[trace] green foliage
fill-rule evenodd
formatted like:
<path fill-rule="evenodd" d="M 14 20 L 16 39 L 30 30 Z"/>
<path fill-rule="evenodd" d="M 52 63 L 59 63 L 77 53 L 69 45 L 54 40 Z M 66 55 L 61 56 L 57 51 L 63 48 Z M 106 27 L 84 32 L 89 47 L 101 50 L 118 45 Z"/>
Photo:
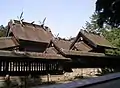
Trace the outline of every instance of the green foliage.
<path fill-rule="evenodd" d="M 99 14 L 95 13 L 90 17 L 90 22 L 86 21 L 85 25 L 85 29 L 89 32 L 97 32 L 95 33 L 100 32 L 101 32 L 106 28 L 99 28 L 99 25 L 97 23 L 98 15 Z M 106 26 L 109 27 L 107 29 L 110 27 Z"/>
<path fill-rule="evenodd" d="M 116 47 L 120 48 L 120 28 L 113 28 L 110 26 L 106 24 L 105 23 L 103 28 L 99 28 L 99 25 L 97 24 L 98 14 L 94 13 L 90 18 L 90 22 L 86 22 L 86 25 L 85 29 L 90 32 L 92 32 L 99 33 L 97 32 L 102 33 L 102 35 Z M 106 49 L 106 54 L 112 54 L 116 55 L 120 54 L 120 49 L 114 50 L 109 50 L 111 49 L 107 50 Z"/>
<path fill-rule="evenodd" d="M 90 18 L 90 22 L 86 21 L 85 25 L 85 29 L 87 29 L 87 31 L 90 31 L 88 32 L 93 31 L 98 29 L 98 26 L 96 22 L 96 18 L 98 18 L 96 14 L 93 14 Z"/>
<path fill-rule="evenodd" d="M 120 47 L 120 29 L 113 29 L 110 31 L 106 31 L 104 34 L 104 35 L 106 38 L 108 40 L 114 45 L 118 47 Z"/>
<path fill-rule="evenodd" d="M 111 42 L 114 46 L 118 47 L 118 49 L 114 50 L 106 50 L 106 53 L 111 54 L 119 55 L 120 53 L 120 29 L 118 28 L 113 28 L 115 29 L 111 29 L 111 31 L 104 31 L 104 33 L 103 34 L 106 39 Z"/>
<path fill-rule="evenodd" d="M 5 28 L 2 24 L 0 27 L 0 37 L 5 37 L 7 29 L 7 25 Z"/>
<path fill-rule="evenodd" d="M 101 27 L 102 27 L 104 23 L 111 25 L 113 27 L 119 27 L 120 25 L 120 0 L 97 0 L 96 3 L 96 12 L 98 13 L 99 17 L 98 16 L 97 22 L 100 28 Z"/>

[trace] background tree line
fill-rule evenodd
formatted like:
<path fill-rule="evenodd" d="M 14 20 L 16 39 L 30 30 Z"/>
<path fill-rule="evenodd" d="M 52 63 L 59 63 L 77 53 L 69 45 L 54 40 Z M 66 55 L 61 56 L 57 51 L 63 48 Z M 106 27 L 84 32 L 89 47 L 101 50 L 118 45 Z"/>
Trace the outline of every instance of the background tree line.
<path fill-rule="evenodd" d="M 101 28 L 100 28 L 98 23 L 97 25 L 97 21 L 99 17 L 99 14 L 95 13 L 90 17 L 90 22 L 86 21 L 84 29 L 88 31 L 89 32 L 93 32 L 97 34 L 98 34 L 98 33 L 103 35 L 108 41 L 112 43 L 113 46 L 114 44 L 114 46 L 119 48 L 115 50 L 106 50 L 106 53 L 113 54 L 117 55 L 120 54 L 120 48 L 119 50 L 120 46 L 120 28 L 118 27 L 113 27 L 109 25 L 104 23 L 103 27 Z"/>
<path fill-rule="evenodd" d="M 0 25 L 0 37 L 5 37 L 7 29 L 7 26 Z"/>

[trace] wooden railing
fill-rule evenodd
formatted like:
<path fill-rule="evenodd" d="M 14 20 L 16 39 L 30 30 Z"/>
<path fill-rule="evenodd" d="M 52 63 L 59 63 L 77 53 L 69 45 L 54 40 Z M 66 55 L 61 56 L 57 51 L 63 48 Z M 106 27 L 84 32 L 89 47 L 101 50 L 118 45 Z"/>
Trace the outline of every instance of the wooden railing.
<path fill-rule="evenodd" d="M 14 59 L 16 58 L 11 58 L 7 59 L 5 58 L 1 60 L 0 61 L 0 73 L 1 77 L 3 75 L 9 74 L 10 75 L 22 76 L 23 74 L 23 76 L 31 74 L 35 75 L 39 74 L 38 75 L 55 74 L 62 74 L 63 72 L 63 70 L 62 63 L 58 61 L 55 61 L 51 60 L 53 61 L 47 60 L 36 60 L 24 58 L 25 59 L 21 58 L 17 59 L 19 58 Z"/>

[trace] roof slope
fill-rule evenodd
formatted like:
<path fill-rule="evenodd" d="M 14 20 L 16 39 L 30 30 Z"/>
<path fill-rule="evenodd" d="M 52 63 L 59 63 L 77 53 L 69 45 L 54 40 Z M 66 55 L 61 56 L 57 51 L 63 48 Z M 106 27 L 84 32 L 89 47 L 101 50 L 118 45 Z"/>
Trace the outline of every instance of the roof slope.
<path fill-rule="evenodd" d="M 69 50 L 62 49 L 62 51 L 65 55 L 76 56 L 105 56 L 105 54 L 103 53 L 97 53 L 84 51 L 81 51 Z"/>
<path fill-rule="evenodd" d="M 11 48 L 15 47 L 19 45 L 12 37 L 0 37 L 0 49 L 4 49 Z"/>
<path fill-rule="evenodd" d="M 90 41 L 97 45 L 105 47 L 109 47 L 114 48 L 114 46 L 102 36 L 96 34 L 90 33 L 85 32 L 87 31 L 82 31 L 80 32 L 82 36 L 88 39 L 90 40 L 88 41 Z"/>
<path fill-rule="evenodd" d="M 46 49 L 45 52 L 45 53 L 52 54 L 57 54 L 58 52 L 54 47 L 50 47 Z"/>
<path fill-rule="evenodd" d="M 18 57 L 23 58 L 21 57 L 26 58 L 30 58 L 43 59 L 57 60 L 72 60 L 70 58 L 66 58 L 60 55 L 56 54 L 40 53 L 32 52 L 28 52 L 14 51 L 6 51 L 0 50 L 0 56 L 9 57 Z"/>
<path fill-rule="evenodd" d="M 58 38 L 60 39 L 55 39 L 54 42 L 57 46 L 58 47 L 60 48 L 69 50 L 71 43 L 71 41 L 63 39 Z"/>
<path fill-rule="evenodd" d="M 102 36 L 96 34 L 85 32 L 87 31 L 81 30 L 78 34 L 76 38 L 74 40 L 70 47 L 70 50 L 75 44 L 75 42 L 76 44 L 81 37 L 82 37 L 84 41 L 86 41 L 93 47 L 97 48 L 98 46 L 106 48 L 110 48 L 115 49 L 117 48 L 115 47 L 107 40 Z"/>
<path fill-rule="evenodd" d="M 75 48 L 76 46 L 77 50 L 82 51 L 91 51 L 92 49 L 92 48 L 82 41 L 75 43 Z"/>
<path fill-rule="evenodd" d="M 67 49 L 59 47 L 57 43 L 54 41 L 52 41 L 54 48 L 62 55 L 66 57 L 67 56 L 105 56 L 105 54 L 103 53 L 97 53 L 85 51 L 82 51 L 70 50 L 66 48 Z"/>
<path fill-rule="evenodd" d="M 53 36 L 51 32 L 48 28 L 45 28 L 45 29 L 39 25 L 35 24 L 28 23 L 26 22 L 22 22 L 22 23 L 21 25 L 20 21 L 14 20 L 13 22 L 9 22 L 9 25 L 14 36 L 18 39 L 31 41 L 40 42 L 45 42 L 49 43 Z"/>

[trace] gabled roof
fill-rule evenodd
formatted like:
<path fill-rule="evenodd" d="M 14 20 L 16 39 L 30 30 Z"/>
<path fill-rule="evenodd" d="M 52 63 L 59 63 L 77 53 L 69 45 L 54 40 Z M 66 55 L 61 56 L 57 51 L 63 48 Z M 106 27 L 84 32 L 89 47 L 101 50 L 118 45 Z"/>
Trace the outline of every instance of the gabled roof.
<path fill-rule="evenodd" d="M 105 54 L 103 53 L 97 53 L 85 51 L 81 51 L 71 50 L 59 47 L 57 43 L 53 40 L 52 43 L 54 48 L 62 55 L 66 57 L 67 56 L 96 56 L 94 57 L 99 56 L 105 56 Z"/>
<path fill-rule="evenodd" d="M 57 46 L 58 47 L 62 49 L 67 49 L 68 51 L 72 42 L 68 40 L 59 38 L 58 39 L 54 39 L 54 42 Z"/>
<path fill-rule="evenodd" d="M 58 52 L 54 47 L 50 47 L 46 49 L 45 52 L 45 53 L 52 54 L 57 54 Z"/>
<path fill-rule="evenodd" d="M 58 47 L 62 49 L 70 50 L 70 47 L 73 41 L 59 38 L 58 39 L 54 39 L 54 42 L 57 46 Z M 80 42 L 75 43 L 75 45 L 74 45 L 77 50 L 82 51 L 91 51 L 92 49 L 92 48 L 82 41 Z"/>
<path fill-rule="evenodd" d="M 11 37 L 0 37 L 0 49 L 6 49 L 13 48 L 19 46 L 19 45 L 15 39 Z"/>
<path fill-rule="evenodd" d="M 75 42 L 75 47 L 76 47 L 78 51 L 88 51 L 88 52 L 92 50 L 93 49 L 84 42 L 85 41 L 81 41 L 76 43 Z"/>
<path fill-rule="evenodd" d="M 102 36 L 96 34 L 85 32 L 87 31 L 81 30 L 78 34 L 76 38 L 71 45 L 70 47 L 71 49 L 80 38 L 81 36 L 85 42 L 86 41 L 92 46 L 96 48 L 100 46 L 100 47 L 107 48 L 116 49 L 116 47 L 115 47 L 108 41 Z"/>
<path fill-rule="evenodd" d="M 30 23 L 26 22 L 22 22 L 22 25 L 21 22 L 17 20 L 12 20 L 14 21 L 10 21 L 8 25 L 10 27 L 11 31 L 15 37 L 16 38 L 22 40 L 32 41 L 44 43 L 44 42 L 49 43 L 53 36 L 49 28 L 47 27 L 45 27 L 45 28 L 40 25 Z"/>

